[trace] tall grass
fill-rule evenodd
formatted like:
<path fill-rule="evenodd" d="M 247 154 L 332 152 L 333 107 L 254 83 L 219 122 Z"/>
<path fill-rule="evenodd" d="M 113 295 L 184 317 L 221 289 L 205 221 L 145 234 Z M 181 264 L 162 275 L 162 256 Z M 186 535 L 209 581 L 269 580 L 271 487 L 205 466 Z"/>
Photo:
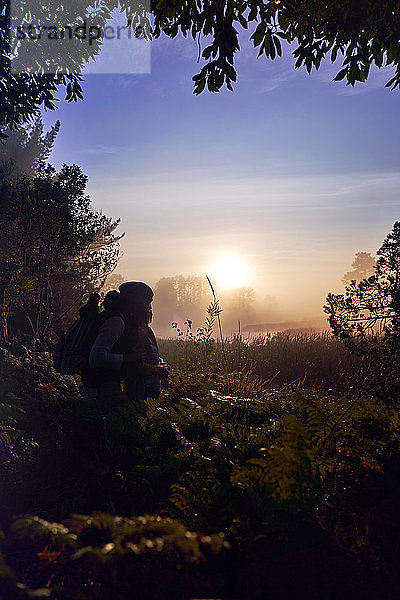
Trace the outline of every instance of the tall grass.
<path fill-rule="evenodd" d="M 225 371 L 226 363 L 230 373 L 252 373 L 266 382 L 276 385 L 294 384 L 307 388 L 325 390 L 332 390 L 348 393 L 352 391 L 367 390 L 377 367 L 370 358 L 350 353 L 344 344 L 332 336 L 329 332 L 319 333 L 281 333 L 248 337 L 238 335 L 224 339 L 223 346 L 220 340 L 213 340 L 209 343 L 207 361 L 205 361 L 200 342 L 195 339 L 178 340 L 174 339 L 159 339 L 160 352 L 164 359 L 174 368 L 184 368 L 193 372 Z"/>

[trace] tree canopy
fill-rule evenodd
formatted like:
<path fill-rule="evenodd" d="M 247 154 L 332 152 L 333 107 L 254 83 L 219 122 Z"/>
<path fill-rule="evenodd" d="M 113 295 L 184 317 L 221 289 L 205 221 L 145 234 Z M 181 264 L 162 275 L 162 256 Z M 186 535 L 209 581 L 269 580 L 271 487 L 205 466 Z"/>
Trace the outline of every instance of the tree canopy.
<path fill-rule="evenodd" d="M 342 280 L 345 285 L 349 285 L 353 280 L 357 281 L 357 282 L 367 278 L 374 274 L 375 259 L 370 253 L 366 252 L 357 252 L 355 256 L 354 260 L 352 264 L 352 270 L 345 273 Z"/>
<path fill-rule="evenodd" d="M 400 348 L 400 222 L 395 222 L 393 228 L 384 241 L 377 253 L 378 257 L 374 270 L 374 274 L 357 282 L 354 278 L 345 289 L 345 294 L 328 294 L 325 309 L 334 334 L 338 337 L 348 340 L 353 344 L 360 345 L 368 342 L 368 338 L 383 340 L 389 344 L 391 348 Z"/>
<path fill-rule="evenodd" d="M 77 165 L 64 165 L 59 172 L 42 162 L 34 177 L 20 174 L 17 178 L 0 176 L 0 225 L 2 233 L 0 244 L 0 342 L 7 344 L 17 331 L 22 332 L 30 339 L 45 341 L 50 333 L 62 325 L 62 319 L 71 315 L 71 309 L 88 293 L 101 288 L 107 276 L 116 266 L 119 250 L 119 237 L 113 234 L 120 221 L 115 222 L 93 209 L 89 197 L 85 194 L 87 178 Z"/>
<path fill-rule="evenodd" d="M 254 47 L 258 49 L 258 57 L 263 55 L 272 59 L 282 55 L 282 42 L 294 45 L 293 55 L 296 59 L 296 67 L 304 66 L 309 74 L 313 68 L 318 69 L 322 60 L 328 57 L 334 62 L 343 57 L 342 67 L 337 73 L 335 80 L 345 79 L 350 86 L 367 80 L 371 66 L 394 65 L 396 75 L 387 83 L 393 87 L 400 86 L 400 46 L 399 42 L 400 18 L 400 2 L 391 0 L 380 2 L 373 1 L 345 0 L 323 3 L 317 0 L 275 0 L 266 2 L 261 0 L 226 0 L 222 2 L 209 2 L 189 3 L 182 1 L 161 0 L 155 7 L 155 35 L 159 36 L 162 31 L 173 38 L 180 31 L 185 35 L 190 34 L 201 43 L 203 35 L 212 42 L 202 50 L 201 56 L 206 62 L 199 73 L 193 77 L 196 94 L 201 93 L 206 86 L 213 92 L 220 90 L 224 84 L 230 89 L 237 76 L 234 67 L 234 58 L 239 49 L 239 28 L 250 29 Z"/>
<path fill-rule="evenodd" d="M 229 0 L 188 2 L 184 0 L 154 0 L 151 4 L 150 20 L 145 18 L 145 3 L 113 0 L 106 0 L 96 4 L 97 17 L 102 24 L 116 7 L 126 14 L 128 24 L 133 25 L 144 18 L 144 34 L 156 38 L 165 35 L 174 38 L 179 34 L 192 37 L 199 45 L 199 57 L 203 62 L 200 72 L 194 75 L 194 93 L 199 94 L 206 89 L 215 93 L 225 86 L 231 90 L 236 79 L 235 56 L 239 50 L 239 30 L 247 30 L 258 55 L 273 59 L 283 54 L 282 45 L 289 47 L 296 60 L 295 67 L 305 67 L 308 72 L 318 68 L 323 60 L 342 63 L 334 80 L 345 80 L 349 86 L 367 80 L 372 66 L 380 67 L 388 65 L 393 67 L 393 77 L 385 84 L 393 88 L 400 87 L 400 0 L 363 0 L 340 0 L 322 3 L 317 0 Z M 10 17 L 8 0 L 0 0 L 0 131 L 8 126 L 17 126 L 37 114 L 40 108 L 55 109 L 57 88 L 64 88 L 67 102 L 75 101 L 83 97 L 80 72 L 82 66 L 77 58 L 76 72 L 59 73 L 55 75 L 40 73 L 18 75 L 11 72 L 9 56 L 9 31 Z M 90 2 L 74 0 L 68 3 L 68 12 L 76 19 L 79 14 L 82 20 L 90 9 Z M 100 40 L 89 50 L 82 45 L 82 64 L 100 51 Z"/>
<path fill-rule="evenodd" d="M 41 164 L 48 159 L 53 149 L 55 140 L 58 134 L 60 127 L 60 123 L 58 120 L 55 124 L 48 132 L 44 133 L 43 122 L 40 116 L 31 126 L 22 126 L 19 130 L 12 129 L 6 130 L 7 138 L 7 143 L 0 145 L 0 178 L 10 177 L 15 178 L 22 174 L 32 177 L 36 175 Z"/>
<path fill-rule="evenodd" d="M 400 385 L 400 371 L 399 367 L 400 349 L 400 222 L 395 222 L 392 230 L 387 236 L 377 254 L 378 258 L 372 275 L 359 281 L 353 280 L 346 286 L 344 294 L 329 294 L 324 308 L 335 336 L 345 341 L 349 349 L 372 360 L 379 367 L 366 374 L 366 380 L 369 379 L 368 391 L 375 393 L 392 402 L 399 395 Z"/>

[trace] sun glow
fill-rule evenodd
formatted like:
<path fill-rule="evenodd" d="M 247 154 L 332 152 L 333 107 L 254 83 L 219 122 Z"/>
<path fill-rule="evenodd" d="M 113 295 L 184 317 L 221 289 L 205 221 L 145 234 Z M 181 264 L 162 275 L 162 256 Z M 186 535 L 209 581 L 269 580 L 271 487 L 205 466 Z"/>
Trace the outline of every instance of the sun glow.
<path fill-rule="evenodd" d="M 240 257 L 233 255 L 227 255 L 220 258 L 211 268 L 211 274 L 219 286 L 228 289 L 248 285 L 249 275 L 249 270 L 246 264 Z"/>

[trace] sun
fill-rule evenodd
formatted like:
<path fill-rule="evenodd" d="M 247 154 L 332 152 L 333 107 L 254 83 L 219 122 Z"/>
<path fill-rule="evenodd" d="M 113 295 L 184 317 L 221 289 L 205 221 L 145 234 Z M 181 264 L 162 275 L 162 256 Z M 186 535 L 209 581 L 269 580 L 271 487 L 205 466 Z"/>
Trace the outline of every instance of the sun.
<path fill-rule="evenodd" d="M 243 259 L 236 255 L 231 254 L 223 256 L 213 264 L 210 270 L 211 276 L 214 278 L 218 285 L 226 289 L 238 287 L 241 287 L 248 284 L 249 276 L 249 269 Z"/>

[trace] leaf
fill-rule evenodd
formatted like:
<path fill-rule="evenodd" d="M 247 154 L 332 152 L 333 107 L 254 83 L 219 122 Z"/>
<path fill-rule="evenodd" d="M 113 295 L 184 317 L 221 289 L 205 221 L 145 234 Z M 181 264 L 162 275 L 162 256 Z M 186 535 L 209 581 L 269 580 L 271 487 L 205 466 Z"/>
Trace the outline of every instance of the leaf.
<path fill-rule="evenodd" d="M 204 78 L 200 80 L 199 80 L 195 83 L 194 92 L 197 95 L 201 94 L 205 88 L 206 84 L 206 79 Z"/>
<path fill-rule="evenodd" d="M 347 68 L 343 68 L 342 70 L 338 72 L 338 74 L 334 77 L 333 81 L 340 81 L 344 79 L 344 78 L 347 74 Z"/>
<path fill-rule="evenodd" d="M 258 26 L 253 34 L 250 38 L 254 43 L 254 47 L 255 47 L 259 46 L 264 38 L 267 25 L 267 24 L 263 22 L 258 25 Z"/>
<path fill-rule="evenodd" d="M 277 52 L 280 57 L 282 56 L 282 49 L 281 44 L 279 38 L 280 37 L 274 36 L 273 39 Z"/>
<path fill-rule="evenodd" d="M 238 19 L 241 25 L 244 29 L 248 29 L 248 25 L 247 20 L 242 16 L 244 15 L 240 14 L 238 15 Z"/>
<path fill-rule="evenodd" d="M 398 86 L 399 86 L 400 82 L 400 74 L 396 74 L 394 77 L 385 84 L 385 87 L 389 87 L 393 86 L 392 89 L 393 89 Z"/>

